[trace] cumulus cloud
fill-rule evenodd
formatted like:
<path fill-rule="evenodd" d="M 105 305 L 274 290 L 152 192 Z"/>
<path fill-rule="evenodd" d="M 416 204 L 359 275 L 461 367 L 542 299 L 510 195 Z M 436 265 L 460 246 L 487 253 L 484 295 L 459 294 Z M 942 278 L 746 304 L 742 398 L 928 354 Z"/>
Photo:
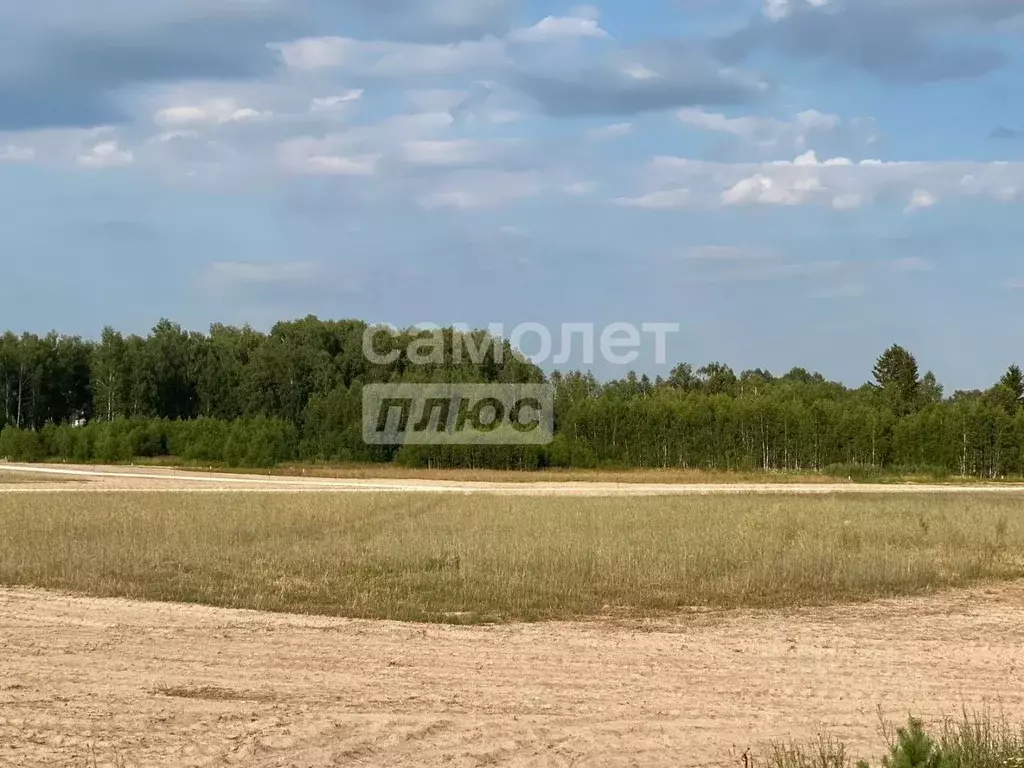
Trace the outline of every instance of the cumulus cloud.
<path fill-rule="evenodd" d="M 777 205 L 798 205 L 804 203 L 815 193 L 820 192 L 823 188 L 820 180 L 815 177 L 796 178 L 791 180 L 776 179 L 759 173 L 738 182 L 733 186 L 721 193 L 721 203 L 727 206 L 754 203 Z"/>
<path fill-rule="evenodd" d="M 196 105 L 182 105 L 167 107 L 154 114 L 154 122 L 161 127 L 175 128 L 199 125 L 218 125 L 245 122 L 271 116 L 271 114 L 248 107 L 239 106 L 233 99 L 215 99 Z"/>
<path fill-rule="evenodd" d="M 131 164 L 134 160 L 134 153 L 130 150 L 121 149 L 117 141 L 104 141 L 94 145 L 86 152 L 78 156 L 77 161 L 80 166 L 97 169 L 123 166 Z"/>
<path fill-rule="evenodd" d="M 509 35 L 509 41 L 517 43 L 538 43 L 551 42 L 569 39 L 594 38 L 599 39 L 610 39 L 610 34 L 599 26 L 597 19 L 590 15 L 586 16 L 556 17 L 552 16 L 546 17 L 531 27 L 515 30 Z"/>
<path fill-rule="evenodd" d="M 868 159 L 857 162 L 843 157 L 821 159 L 812 150 L 791 160 L 756 163 L 724 163 L 663 156 L 653 159 L 645 172 L 646 184 L 655 187 L 634 200 L 668 200 L 674 191 L 684 187 L 692 191 L 687 205 L 706 207 L 752 205 L 794 206 L 803 205 L 829 206 L 839 211 L 850 211 L 873 203 L 892 202 L 907 206 L 908 212 L 930 207 L 941 198 L 974 196 L 1004 203 L 1017 199 L 1024 179 L 1024 163 L 951 161 L 947 162 L 896 162 Z"/>
<path fill-rule="evenodd" d="M 926 190 L 918 189 L 913 192 L 905 212 L 909 213 L 920 210 L 932 207 L 937 204 L 938 200 L 933 194 Z"/>

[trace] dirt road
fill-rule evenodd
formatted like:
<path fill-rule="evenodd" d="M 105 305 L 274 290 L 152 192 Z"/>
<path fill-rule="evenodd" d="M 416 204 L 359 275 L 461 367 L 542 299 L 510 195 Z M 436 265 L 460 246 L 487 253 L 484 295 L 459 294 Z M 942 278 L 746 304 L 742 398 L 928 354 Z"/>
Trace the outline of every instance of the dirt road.
<path fill-rule="evenodd" d="M 0 463 L 0 472 L 40 480 L 35 483 L 4 484 L 0 476 L 0 492 L 20 492 L 173 491 L 332 492 L 448 493 L 553 496 L 617 496 L 763 494 L 983 493 L 1024 495 L 1024 484 L 966 485 L 915 485 L 746 483 L 708 484 L 565 482 L 474 482 L 410 479 L 334 479 L 189 472 L 179 469 L 58 465 L 32 465 Z M 46 483 L 48 479 L 82 481 L 77 483 L 60 482 Z"/>
<path fill-rule="evenodd" d="M 416 766 L 661 766 L 738 765 L 737 754 L 772 739 L 814 737 L 823 726 L 846 738 L 865 756 L 880 752 L 877 707 L 899 720 L 909 711 L 929 718 L 984 706 L 1024 719 L 1024 584 L 936 597 L 795 612 L 728 612 L 632 626 L 593 622 L 462 628 L 305 617 L 72 597 L 32 590 L 0 590 L 0 765 L 7 766 Z"/>

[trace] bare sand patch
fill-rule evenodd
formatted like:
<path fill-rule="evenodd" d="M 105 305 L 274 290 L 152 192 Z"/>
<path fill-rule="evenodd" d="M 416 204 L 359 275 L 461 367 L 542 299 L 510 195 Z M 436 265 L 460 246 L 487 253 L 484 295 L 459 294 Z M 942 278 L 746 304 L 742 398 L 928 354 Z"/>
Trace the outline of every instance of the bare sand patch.
<path fill-rule="evenodd" d="M 538 482 L 451 480 L 383 477 L 337 478 L 207 473 L 172 468 L 150 467 L 0 464 L 0 471 L 38 478 L 41 482 L 28 490 L 43 492 L 70 489 L 54 485 L 55 481 L 73 479 L 89 481 L 74 484 L 73 491 L 177 491 L 342 492 L 445 493 L 503 495 L 608 497 L 613 496 L 789 494 L 812 495 L 846 494 L 961 493 L 982 493 L 1024 495 L 1024 484 L 1001 483 L 985 484 L 864 484 L 829 482 L 691 482 Z M 24 487 L 5 486 L 0 479 L 0 491 L 24 491 Z"/>
<path fill-rule="evenodd" d="M 739 753 L 769 740 L 813 737 L 824 727 L 847 740 L 859 756 L 880 754 L 877 708 L 899 721 L 910 711 L 928 719 L 986 706 L 1013 719 L 1024 719 L 1024 583 L 941 595 L 808 610 L 700 612 L 668 621 L 552 623 L 483 627 L 458 627 L 307 617 L 70 596 L 36 590 L 0 589 L 0 765 L 283 766 L 376 765 L 405 766 L 736 765 Z"/>

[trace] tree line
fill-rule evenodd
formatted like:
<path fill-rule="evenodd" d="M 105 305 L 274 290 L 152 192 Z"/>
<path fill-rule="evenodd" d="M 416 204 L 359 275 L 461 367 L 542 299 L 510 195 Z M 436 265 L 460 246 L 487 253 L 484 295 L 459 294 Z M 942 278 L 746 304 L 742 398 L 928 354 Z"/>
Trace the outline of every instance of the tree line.
<path fill-rule="evenodd" d="M 1024 373 L 1015 364 L 989 389 L 946 395 L 932 372 L 921 374 L 915 356 L 897 344 L 880 355 L 866 385 L 852 389 L 800 368 L 779 376 L 761 369 L 736 372 L 724 363 L 678 364 L 666 378 L 635 375 L 602 384 L 590 372 L 546 373 L 511 351 L 507 342 L 448 329 L 442 333 L 440 354 L 429 362 L 409 355 L 414 345 L 437 337 L 416 329 L 378 333 L 375 346 L 398 354 L 366 356 L 363 346 L 367 324 L 356 320 L 324 321 L 310 317 L 275 325 L 269 333 L 215 324 L 208 333 L 194 333 L 164 319 L 146 336 L 124 335 L 108 327 L 96 342 L 62 335 L 4 334 L 0 341 L 0 456 L 14 460 L 119 461 L 170 456 L 189 461 L 259 468 L 285 462 L 397 462 L 416 466 L 493 468 L 618 467 L 818 471 L 848 468 L 913 471 L 993 478 L 1024 475 Z M 556 393 L 556 435 L 549 446 L 369 446 L 362 441 L 361 389 L 368 383 L 452 382 L 552 383 Z M 458 354 L 468 337 L 483 356 Z"/>

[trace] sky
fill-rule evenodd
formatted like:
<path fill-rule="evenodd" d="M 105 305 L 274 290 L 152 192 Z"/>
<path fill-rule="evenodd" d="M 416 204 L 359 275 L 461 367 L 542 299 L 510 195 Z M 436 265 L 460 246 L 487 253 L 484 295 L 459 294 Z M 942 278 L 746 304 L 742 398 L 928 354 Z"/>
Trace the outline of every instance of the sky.
<path fill-rule="evenodd" d="M 59 0 L 31 5 L 0 0 L 0 262 L 0 328 L 97 337 L 105 325 L 143 334 L 163 316 L 199 331 L 216 322 L 270 328 L 275 321 L 307 316 L 412 325 L 542 323 L 558 338 L 563 323 L 679 323 L 664 367 L 646 355 L 631 367 L 654 375 L 681 361 L 784 371 L 799 365 L 855 386 L 867 381 L 876 355 L 893 342 L 907 346 L 950 390 L 989 387 L 1012 361 L 1024 363 L 1024 216 L 1024 0 L 606 0 L 589 4 L 534 0 Z M 594 371 L 606 379 L 626 372 L 599 361 Z"/>

